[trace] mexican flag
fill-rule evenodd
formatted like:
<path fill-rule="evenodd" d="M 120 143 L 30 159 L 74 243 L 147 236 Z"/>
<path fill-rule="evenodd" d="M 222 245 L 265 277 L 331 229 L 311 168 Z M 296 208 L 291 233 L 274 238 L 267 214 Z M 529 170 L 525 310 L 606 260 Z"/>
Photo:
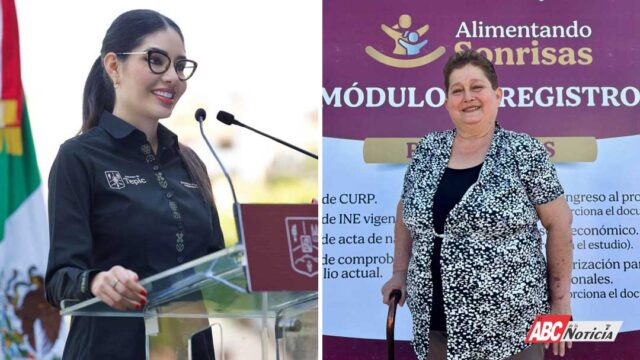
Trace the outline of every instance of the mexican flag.
<path fill-rule="evenodd" d="M 44 297 L 44 280 L 49 244 L 48 229 L 42 185 L 37 165 L 27 109 L 21 82 L 19 41 L 17 21 L 14 0 L 0 0 L 0 41 L 1 45 L 0 62 L 0 270 L 0 359 L 60 359 L 63 350 L 66 330 L 57 310 L 47 304 Z"/>

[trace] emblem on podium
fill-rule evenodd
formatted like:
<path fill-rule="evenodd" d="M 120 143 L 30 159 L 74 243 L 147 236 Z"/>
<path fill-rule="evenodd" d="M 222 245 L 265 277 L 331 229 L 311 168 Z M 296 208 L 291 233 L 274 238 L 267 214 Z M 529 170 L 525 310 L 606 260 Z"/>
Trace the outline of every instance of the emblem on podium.
<path fill-rule="evenodd" d="M 317 217 L 289 217 L 285 218 L 290 258 L 292 269 L 296 272 L 311 277 L 315 276 L 318 271 L 318 222 Z"/>

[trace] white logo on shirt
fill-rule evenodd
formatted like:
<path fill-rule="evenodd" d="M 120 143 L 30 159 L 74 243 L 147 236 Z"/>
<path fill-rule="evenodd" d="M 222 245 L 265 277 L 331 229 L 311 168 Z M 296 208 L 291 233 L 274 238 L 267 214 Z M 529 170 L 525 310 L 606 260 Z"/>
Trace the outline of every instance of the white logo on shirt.
<path fill-rule="evenodd" d="M 198 188 L 198 185 L 193 183 L 189 183 L 184 181 L 180 181 L 181 184 L 186 187 L 189 188 L 195 189 Z"/>
<path fill-rule="evenodd" d="M 138 185 L 147 183 L 146 179 L 139 176 L 140 175 L 129 176 L 125 175 L 124 177 L 117 171 L 105 171 L 105 175 L 107 179 L 108 184 L 111 189 L 120 189 L 125 188 L 126 184 L 133 185 Z"/>
<path fill-rule="evenodd" d="M 112 189 L 121 189 L 125 187 L 125 184 L 123 179 L 118 171 L 105 171 L 105 175 L 107 179 L 109 187 Z"/>
<path fill-rule="evenodd" d="M 143 178 L 138 175 L 134 175 L 136 176 L 124 176 L 124 181 L 128 184 L 134 185 L 145 184 L 147 183 L 146 179 Z"/>

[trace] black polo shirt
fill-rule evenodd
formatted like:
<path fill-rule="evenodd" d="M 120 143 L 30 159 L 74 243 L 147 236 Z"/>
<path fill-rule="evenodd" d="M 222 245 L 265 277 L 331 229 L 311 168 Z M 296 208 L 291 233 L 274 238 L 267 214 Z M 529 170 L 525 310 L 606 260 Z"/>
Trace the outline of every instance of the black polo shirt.
<path fill-rule="evenodd" d="M 108 112 L 103 112 L 98 125 L 85 133 L 65 142 L 60 148 L 49 177 L 49 209 L 51 245 L 46 280 L 46 294 L 49 302 L 58 307 L 62 299 L 86 299 L 92 297 L 89 285 L 92 273 L 109 269 L 115 265 L 120 265 L 136 272 L 141 279 L 223 248 L 224 244 L 216 209 L 206 202 L 198 186 L 190 177 L 180 156 L 177 136 L 162 125 L 158 124 L 158 152 L 154 154 L 143 132 Z M 109 341 L 109 333 L 86 328 L 94 333 L 78 334 L 73 325 L 68 339 L 83 342 L 85 347 L 96 341 L 93 345 L 106 349 L 110 346 L 128 346 L 120 340 Z M 144 329 L 141 319 L 136 326 L 142 330 L 135 345 L 144 350 Z M 123 333 L 118 338 L 127 338 Z M 110 329 L 117 332 L 124 329 Z"/>

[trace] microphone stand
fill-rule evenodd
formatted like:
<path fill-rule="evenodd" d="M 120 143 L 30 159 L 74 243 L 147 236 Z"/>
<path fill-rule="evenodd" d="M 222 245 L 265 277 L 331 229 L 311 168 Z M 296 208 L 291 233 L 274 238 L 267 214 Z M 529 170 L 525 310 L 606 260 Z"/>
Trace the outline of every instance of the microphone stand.
<path fill-rule="evenodd" d="M 239 126 L 246 128 L 252 131 L 269 138 L 277 142 L 304 154 L 317 160 L 318 156 L 312 153 L 300 148 L 293 145 L 285 141 L 279 139 L 263 132 L 256 129 L 248 125 L 246 125 L 234 119 L 234 123 Z"/>
<path fill-rule="evenodd" d="M 233 198 L 233 213 L 236 225 L 236 229 L 238 236 L 238 240 L 239 244 L 244 244 L 244 235 L 242 229 L 242 221 L 240 209 L 240 205 L 237 200 L 236 192 L 230 177 L 226 169 L 217 155 L 209 141 L 204 132 L 203 125 L 204 119 L 197 118 L 201 134 L 210 151 L 214 156 L 219 165 L 223 172 L 230 186 Z"/>

